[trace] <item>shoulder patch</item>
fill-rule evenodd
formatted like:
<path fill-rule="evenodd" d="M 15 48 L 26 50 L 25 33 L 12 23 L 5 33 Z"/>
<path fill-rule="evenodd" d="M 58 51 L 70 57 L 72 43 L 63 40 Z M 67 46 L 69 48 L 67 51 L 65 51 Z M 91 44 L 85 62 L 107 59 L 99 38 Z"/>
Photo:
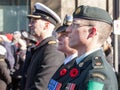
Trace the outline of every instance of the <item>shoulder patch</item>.
<path fill-rule="evenodd" d="M 96 81 L 90 80 L 88 84 L 88 89 L 86 90 L 103 90 L 104 84 Z"/>
<path fill-rule="evenodd" d="M 58 42 L 54 41 L 49 41 L 48 44 L 56 44 Z"/>
<path fill-rule="evenodd" d="M 101 58 L 101 57 L 96 56 L 92 61 L 92 64 L 94 68 L 103 68 L 103 62 Z"/>

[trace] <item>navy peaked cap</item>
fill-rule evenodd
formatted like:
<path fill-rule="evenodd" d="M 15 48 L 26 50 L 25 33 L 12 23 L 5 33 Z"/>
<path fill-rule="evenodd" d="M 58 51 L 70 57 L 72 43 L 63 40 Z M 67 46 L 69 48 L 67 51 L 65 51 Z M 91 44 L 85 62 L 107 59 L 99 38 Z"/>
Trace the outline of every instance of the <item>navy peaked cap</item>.
<path fill-rule="evenodd" d="M 38 18 L 39 19 L 40 18 L 48 21 L 55 25 L 58 23 L 61 23 L 61 20 L 59 16 L 52 10 L 43 4 L 41 3 L 36 2 L 38 3 L 35 3 L 34 8 L 35 8 L 35 12 L 34 10 L 33 14 L 27 15 L 28 18 Z"/>

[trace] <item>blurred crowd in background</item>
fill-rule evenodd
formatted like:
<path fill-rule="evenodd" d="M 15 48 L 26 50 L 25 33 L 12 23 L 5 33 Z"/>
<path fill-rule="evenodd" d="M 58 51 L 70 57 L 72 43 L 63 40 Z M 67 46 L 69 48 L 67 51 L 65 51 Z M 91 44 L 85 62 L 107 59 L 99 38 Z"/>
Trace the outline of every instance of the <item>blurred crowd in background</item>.
<path fill-rule="evenodd" d="M 19 89 L 21 78 L 22 78 L 23 64 L 24 63 L 26 58 L 26 54 L 27 54 L 29 58 L 29 53 L 31 49 L 30 48 L 34 47 L 36 45 L 37 41 L 34 36 L 29 33 L 28 31 L 24 30 L 19 30 L 21 31 L 16 31 L 12 33 L 8 33 L 0 32 L 0 76 L 1 78 L 0 83 L 1 81 L 0 85 L 2 88 L 0 90 L 5 90 L 6 86 L 8 89 L 9 90 L 17 90 L 18 87 Z"/>

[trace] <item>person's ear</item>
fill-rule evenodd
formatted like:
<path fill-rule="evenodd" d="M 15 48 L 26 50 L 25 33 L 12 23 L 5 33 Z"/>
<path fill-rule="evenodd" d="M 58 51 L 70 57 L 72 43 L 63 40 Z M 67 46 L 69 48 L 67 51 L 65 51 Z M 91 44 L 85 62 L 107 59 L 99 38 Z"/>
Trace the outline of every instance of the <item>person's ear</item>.
<path fill-rule="evenodd" d="M 92 37 L 96 35 L 96 29 L 97 28 L 94 27 L 90 28 L 89 33 L 88 39 L 90 37 Z"/>

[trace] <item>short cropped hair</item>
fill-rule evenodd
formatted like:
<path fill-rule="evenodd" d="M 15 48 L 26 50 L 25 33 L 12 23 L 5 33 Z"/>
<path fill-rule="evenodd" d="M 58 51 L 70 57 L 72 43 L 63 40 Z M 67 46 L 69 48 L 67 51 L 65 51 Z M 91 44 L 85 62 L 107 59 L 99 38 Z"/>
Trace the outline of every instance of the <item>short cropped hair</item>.
<path fill-rule="evenodd" d="M 99 33 L 99 35 L 98 42 L 102 44 L 105 42 L 110 35 L 112 31 L 113 30 L 111 25 L 107 23 L 99 21 L 93 21 L 89 20 L 89 23 L 96 27 L 96 28 Z"/>

